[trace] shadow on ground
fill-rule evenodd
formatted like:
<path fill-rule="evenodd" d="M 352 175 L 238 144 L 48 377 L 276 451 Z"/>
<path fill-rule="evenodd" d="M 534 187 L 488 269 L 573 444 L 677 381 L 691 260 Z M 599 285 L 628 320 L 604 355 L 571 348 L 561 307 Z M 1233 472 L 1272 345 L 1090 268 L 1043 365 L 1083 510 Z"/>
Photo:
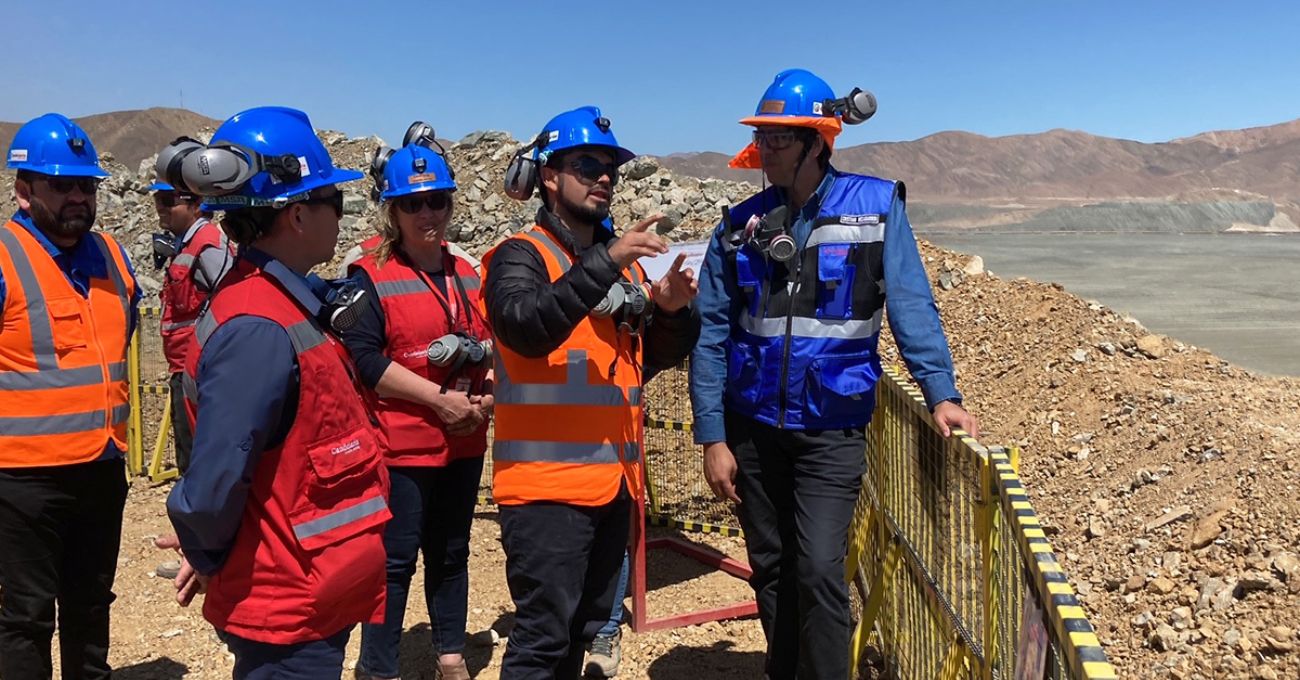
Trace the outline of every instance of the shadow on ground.
<path fill-rule="evenodd" d="M 436 677 L 437 657 L 432 646 L 432 632 L 430 624 L 426 622 L 408 628 L 402 637 L 399 650 L 401 677 L 406 678 L 432 679 Z M 475 676 L 490 664 L 494 650 L 492 646 L 478 641 L 471 636 L 463 653 L 469 672 Z M 508 631 L 513 625 L 513 613 L 500 616 L 492 628 L 499 631 Z"/>
<path fill-rule="evenodd" d="M 175 661 L 167 657 L 162 658 L 115 669 L 113 673 L 114 680 L 178 680 L 185 677 L 189 670 L 186 665 Z"/>
<path fill-rule="evenodd" d="M 709 646 L 677 646 L 653 661 L 647 670 L 647 677 L 653 680 L 680 680 L 684 678 L 743 678 L 750 679 L 763 677 L 764 654 L 760 652 L 738 652 L 731 649 L 734 645 L 728 641 L 720 641 Z"/>

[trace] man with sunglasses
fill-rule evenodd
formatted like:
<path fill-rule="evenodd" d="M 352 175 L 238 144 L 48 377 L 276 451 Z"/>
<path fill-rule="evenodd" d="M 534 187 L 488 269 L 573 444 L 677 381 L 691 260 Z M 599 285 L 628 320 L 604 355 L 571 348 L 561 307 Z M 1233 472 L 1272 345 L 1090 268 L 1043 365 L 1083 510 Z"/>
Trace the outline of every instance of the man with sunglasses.
<path fill-rule="evenodd" d="M 6 163 L 19 174 L 13 188 L 19 209 L 0 230 L 0 439 L 0 676 L 8 680 L 52 678 L 51 646 L 57 608 L 63 678 L 102 679 L 112 675 L 108 660 L 110 609 L 127 487 L 123 459 L 129 410 L 126 365 L 127 343 L 135 323 L 139 292 L 126 252 L 109 235 L 94 231 L 98 180 L 107 176 L 85 131 L 64 116 L 49 113 L 25 124 L 16 132 Z"/>
<path fill-rule="evenodd" d="M 172 420 L 177 467 L 183 475 L 188 467 L 192 443 L 192 435 L 184 409 L 182 382 L 185 354 L 202 306 L 223 276 L 233 265 L 233 253 L 228 239 L 219 226 L 211 221 L 212 213 L 202 209 L 201 200 L 197 195 L 176 188 L 165 182 L 156 182 L 150 187 L 161 225 L 172 242 L 174 255 L 166 260 L 165 278 L 160 294 L 162 313 L 160 324 L 164 355 L 168 364 Z"/>
<path fill-rule="evenodd" d="M 211 145 L 173 145 L 160 154 L 160 175 L 174 185 L 204 196 L 206 208 L 225 210 L 224 227 L 240 248 L 236 264 L 210 299 L 187 348 L 183 388 L 195 438 L 190 467 L 168 496 L 168 514 L 178 535 L 158 541 L 159 547 L 182 549 L 182 565 L 175 583 L 182 606 L 206 589 L 203 612 L 235 655 L 234 678 L 341 678 L 344 650 L 354 624 L 382 622 L 384 597 L 383 525 L 390 517 L 386 501 L 388 480 L 370 418 L 355 381 L 355 366 L 336 336 L 338 319 L 348 316 L 335 290 L 308 272 L 334 256 L 343 199 L 339 184 L 362 178 L 359 172 L 336 168 L 304 112 L 265 106 L 237 114 L 218 127 Z M 248 168 L 222 186 L 214 186 L 196 166 Z M 194 153 L 204 162 L 172 162 Z"/>
<path fill-rule="evenodd" d="M 745 535 L 767 647 L 766 674 L 771 680 L 848 677 L 849 601 L 844 575 L 848 530 L 865 470 L 865 428 L 873 412 L 875 383 L 882 372 L 877 347 L 884 309 L 902 357 L 920 385 L 939 430 L 946 436 L 956 427 L 977 435 L 977 421 L 962 408 L 945 336 L 906 215 L 903 183 L 840 172 L 828 163 L 842 122 L 859 122 L 871 114 L 848 108 L 854 98 L 837 99 L 826 82 L 806 70 L 782 71 L 761 98 L 755 114 L 740 123 L 754 126 L 753 143 L 732 160 L 731 167 L 760 168 L 772 186 L 734 208 L 715 232 L 706 253 L 699 300 L 704 330 L 692 356 L 690 384 L 696 442 L 704 446 L 704 476 L 718 498 L 734 500 Z"/>
<path fill-rule="evenodd" d="M 495 338 L 495 425 L 493 446 L 494 498 L 499 505 L 508 583 L 516 609 L 516 621 L 503 660 L 501 679 L 579 678 L 586 646 L 608 621 L 629 532 L 630 504 L 643 502 L 641 390 L 647 377 L 682 360 L 695 342 L 700 324 L 691 304 L 698 288 L 679 258 L 664 278 L 650 285 L 638 260 L 667 252 L 666 243 L 649 229 L 660 216 L 651 216 L 617 237 L 606 224 L 619 166 L 635 156 L 619 145 L 598 108 L 587 106 L 557 115 L 530 146 L 518 154 L 507 171 L 508 193 L 524 201 L 539 187 L 543 203 L 533 227 L 515 234 L 483 257 L 485 303 Z"/>

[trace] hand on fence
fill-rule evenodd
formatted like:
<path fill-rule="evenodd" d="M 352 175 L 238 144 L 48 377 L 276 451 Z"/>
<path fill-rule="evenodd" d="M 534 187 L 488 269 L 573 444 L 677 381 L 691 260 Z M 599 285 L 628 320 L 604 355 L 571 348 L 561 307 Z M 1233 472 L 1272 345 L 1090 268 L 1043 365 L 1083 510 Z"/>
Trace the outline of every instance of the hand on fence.
<path fill-rule="evenodd" d="M 721 500 L 730 500 L 738 503 L 742 503 L 735 489 L 735 478 L 737 471 L 737 465 L 734 455 L 725 442 L 716 442 L 704 445 L 704 473 L 707 482 L 717 498 Z"/>
<path fill-rule="evenodd" d="M 176 599 L 177 603 L 184 607 L 189 606 L 195 595 L 205 592 L 210 577 L 197 572 L 184 556 L 180 546 L 178 537 L 174 534 L 155 538 L 155 546 L 161 549 L 171 549 L 181 556 L 181 565 L 174 582 L 177 592 Z"/>
<path fill-rule="evenodd" d="M 964 430 L 971 438 L 977 438 L 979 434 L 979 427 L 978 420 L 960 405 L 951 401 L 943 401 L 936 406 L 932 414 L 937 426 L 944 437 L 951 437 L 952 429 L 956 428 Z"/>

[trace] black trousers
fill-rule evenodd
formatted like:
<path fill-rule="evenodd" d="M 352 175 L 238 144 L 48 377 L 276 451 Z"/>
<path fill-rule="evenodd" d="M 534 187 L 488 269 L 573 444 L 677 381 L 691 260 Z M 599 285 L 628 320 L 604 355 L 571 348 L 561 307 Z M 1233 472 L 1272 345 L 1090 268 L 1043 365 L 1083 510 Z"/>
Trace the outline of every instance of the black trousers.
<path fill-rule="evenodd" d="M 60 638 L 62 677 L 66 680 L 99 680 L 112 676 L 108 662 L 110 607 L 115 598 L 112 591 L 120 545 L 123 511 L 127 489 L 122 459 L 56 467 L 0 470 L 0 678 L 7 680 L 44 680 L 52 677 L 51 645 L 57 619 Z"/>
<path fill-rule="evenodd" d="M 508 584 L 516 609 L 516 620 L 505 651 L 500 678 L 504 680 L 574 680 L 580 677 L 586 645 L 608 621 L 629 535 L 631 500 L 625 486 L 613 501 L 603 506 L 586 507 L 555 503 L 532 503 L 500 507 L 500 514 Z"/>
<path fill-rule="evenodd" d="M 770 680 L 813 680 L 848 677 L 848 651 L 851 632 L 849 596 L 844 574 L 848 532 L 866 465 L 864 429 L 794 431 L 778 429 L 729 412 L 726 418 L 728 443 L 738 463 L 737 491 L 742 501 L 738 508 L 753 574 L 750 582 L 755 591 L 768 648 L 766 668 Z"/>
<path fill-rule="evenodd" d="M 182 475 L 187 470 L 193 445 L 193 434 L 185 408 L 182 379 L 183 373 L 172 373 L 169 379 L 169 393 L 174 443 L 177 467 Z"/>
<path fill-rule="evenodd" d="M 232 675 L 235 680 L 341 680 L 346 648 L 353 627 L 349 626 L 340 632 L 322 640 L 286 645 L 269 644 L 249 640 L 227 633 L 218 634 L 236 658 Z"/>

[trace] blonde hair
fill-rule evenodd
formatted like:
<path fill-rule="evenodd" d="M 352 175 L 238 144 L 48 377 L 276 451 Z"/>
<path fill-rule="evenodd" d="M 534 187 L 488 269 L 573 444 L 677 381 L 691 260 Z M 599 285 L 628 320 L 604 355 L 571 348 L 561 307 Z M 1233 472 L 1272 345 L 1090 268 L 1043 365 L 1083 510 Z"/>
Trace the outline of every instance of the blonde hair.
<path fill-rule="evenodd" d="M 381 206 L 377 230 L 381 241 L 372 249 L 364 253 L 372 256 L 378 268 L 382 268 L 401 244 L 401 232 L 393 213 L 396 209 L 395 203 L 386 200 Z M 448 208 L 447 225 L 449 228 L 454 208 L 453 192 L 448 192 Z M 444 230 L 444 242 L 446 241 Z"/>

